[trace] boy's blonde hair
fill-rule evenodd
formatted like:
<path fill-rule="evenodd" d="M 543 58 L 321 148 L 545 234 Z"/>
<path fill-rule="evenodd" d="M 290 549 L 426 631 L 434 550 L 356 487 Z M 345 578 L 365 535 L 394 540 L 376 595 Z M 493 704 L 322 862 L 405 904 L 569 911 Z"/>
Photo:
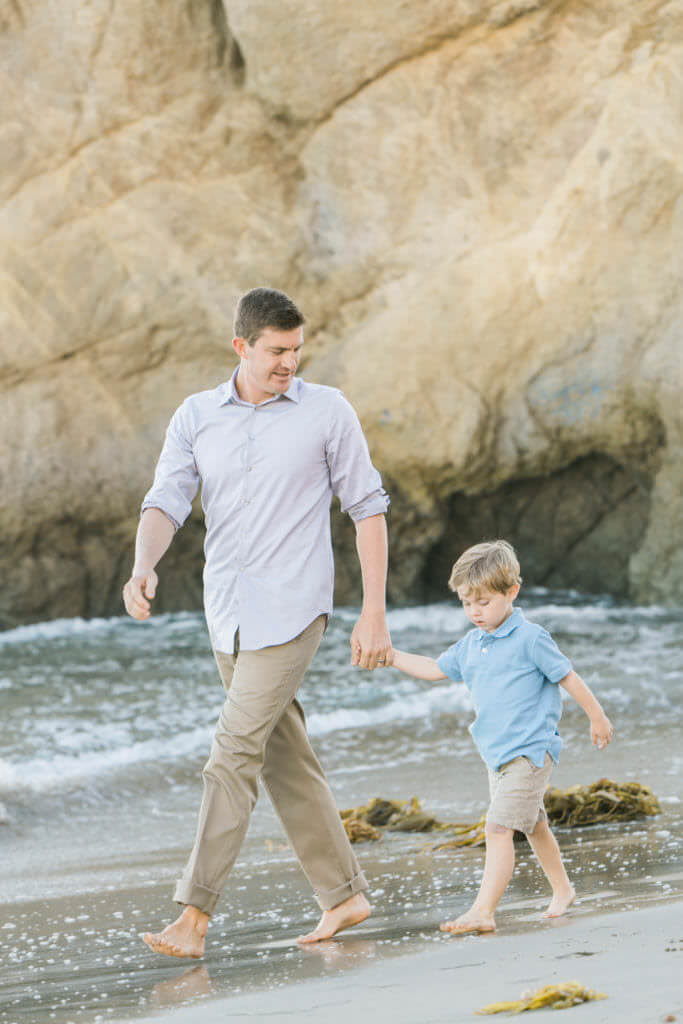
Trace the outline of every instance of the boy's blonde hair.
<path fill-rule="evenodd" d="M 462 586 L 466 593 L 487 590 L 495 592 L 505 593 L 514 585 L 521 584 L 520 565 L 512 545 L 502 539 L 481 543 L 467 549 L 457 560 L 453 567 L 449 581 L 450 590 L 456 591 Z"/>

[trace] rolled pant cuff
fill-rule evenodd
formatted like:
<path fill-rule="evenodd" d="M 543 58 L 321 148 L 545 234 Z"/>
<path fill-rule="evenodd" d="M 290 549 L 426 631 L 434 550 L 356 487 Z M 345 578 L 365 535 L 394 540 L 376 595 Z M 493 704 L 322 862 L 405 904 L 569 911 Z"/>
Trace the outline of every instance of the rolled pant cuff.
<path fill-rule="evenodd" d="M 334 889 L 316 893 L 316 898 L 318 903 L 322 910 L 330 910 L 359 892 L 365 891 L 369 888 L 368 883 L 363 873 L 360 872 L 348 882 Z"/>
<path fill-rule="evenodd" d="M 219 893 L 187 880 L 181 879 L 176 885 L 174 896 L 174 901 L 180 904 L 193 906 L 205 913 L 211 915 L 213 912 L 220 895 Z"/>

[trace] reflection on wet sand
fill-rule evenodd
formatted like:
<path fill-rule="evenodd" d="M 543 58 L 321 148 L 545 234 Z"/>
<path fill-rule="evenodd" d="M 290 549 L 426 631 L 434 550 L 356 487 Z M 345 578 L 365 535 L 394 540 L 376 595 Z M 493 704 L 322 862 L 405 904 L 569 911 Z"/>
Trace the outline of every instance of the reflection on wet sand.
<path fill-rule="evenodd" d="M 215 986 L 207 969 L 204 965 L 198 965 L 185 971 L 178 976 L 170 978 L 156 984 L 151 991 L 150 1002 L 156 1006 L 165 1006 L 171 1004 L 184 1002 L 197 997 L 211 994 L 215 992 Z"/>
<path fill-rule="evenodd" d="M 359 938 L 346 937 L 341 939 L 334 939 L 307 945 L 301 947 L 303 953 L 318 957 L 327 966 L 334 966 L 344 969 L 357 966 L 361 961 L 375 959 L 377 952 L 377 941 Z"/>

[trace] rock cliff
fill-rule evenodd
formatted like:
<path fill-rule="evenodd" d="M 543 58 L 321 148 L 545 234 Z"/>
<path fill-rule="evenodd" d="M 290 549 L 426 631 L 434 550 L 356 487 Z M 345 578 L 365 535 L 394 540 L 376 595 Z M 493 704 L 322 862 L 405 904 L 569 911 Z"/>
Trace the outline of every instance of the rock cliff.
<path fill-rule="evenodd" d="M 682 601 L 681 342 L 683 287 L 683 8 L 678 0 L 434 0 L 336 4 L 329 0 L 89 0 L 57 5 L 28 0 L 0 0 L 0 393 L 2 397 L 0 624 L 54 616 L 116 614 L 130 562 L 139 501 L 148 487 L 169 415 L 186 394 L 223 381 L 232 370 L 231 319 L 235 300 L 245 289 L 264 282 L 291 292 L 309 317 L 303 376 L 342 387 L 361 415 L 375 460 L 393 497 L 391 595 L 396 600 L 444 597 L 448 566 L 465 544 L 497 534 L 516 542 L 527 582 L 609 591 L 638 601 Z M 177 538 L 164 566 L 159 607 L 197 607 L 200 601 L 201 521 L 198 512 Z M 350 601 L 358 596 L 350 526 L 338 521 L 338 597 Z"/>

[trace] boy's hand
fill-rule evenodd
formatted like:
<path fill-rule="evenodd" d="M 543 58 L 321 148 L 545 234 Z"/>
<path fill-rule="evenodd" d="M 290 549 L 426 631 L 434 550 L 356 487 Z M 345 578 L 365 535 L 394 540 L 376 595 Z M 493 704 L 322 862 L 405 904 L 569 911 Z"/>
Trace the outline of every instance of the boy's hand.
<path fill-rule="evenodd" d="M 600 716 L 590 720 L 591 738 L 593 745 L 602 750 L 611 741 L 613 733 L 613 728 L 611 722 L 603 712 Z"/>

